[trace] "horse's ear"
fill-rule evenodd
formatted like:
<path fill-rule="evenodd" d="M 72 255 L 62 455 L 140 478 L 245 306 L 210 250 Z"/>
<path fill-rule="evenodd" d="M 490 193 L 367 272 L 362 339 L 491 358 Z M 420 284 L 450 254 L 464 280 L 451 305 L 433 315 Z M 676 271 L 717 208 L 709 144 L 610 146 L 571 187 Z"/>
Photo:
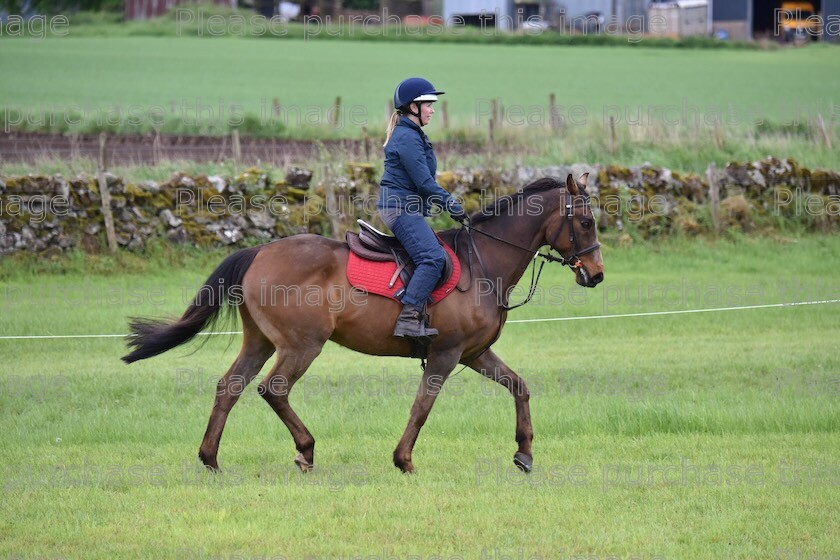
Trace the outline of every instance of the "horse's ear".
<path fill-rule="evenodd" d="M 572 174 L 568 174 L 566 181 L 566 187 L 569 193 L 575 196 L 579 194 L 578 186 L 573 177 Z"/>
<path fill-rule="evenodd" d="M 588 182 L 589 172 L 588 172 L 581 174 L 578 180 L 578 181 L 581 187 L 585 190 L 588 186 Z"/>

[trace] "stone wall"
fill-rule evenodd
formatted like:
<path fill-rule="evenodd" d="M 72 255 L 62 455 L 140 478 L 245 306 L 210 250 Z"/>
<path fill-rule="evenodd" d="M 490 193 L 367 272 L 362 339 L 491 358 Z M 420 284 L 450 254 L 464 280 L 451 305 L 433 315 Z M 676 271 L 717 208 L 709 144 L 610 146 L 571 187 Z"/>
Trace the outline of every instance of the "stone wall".
<path fill-rule="evenodd" d="M 590 194 L 601 230 L 633 230 L 647 238 L 675 233 L 694 234 L 737 228 L 746 231 L 780 226 L 791 221 L 812 230 L 834 231 L 840 223 L 840 173 L 806 169 L 792 160 L 767 159 L 755 162 L 733 163 L 703 176 L 645 165 L 631 168 L 614 166 L 582 165 L 496 170 L 457 169 L 438 173 L 439 184 L 463 199 L 467 211 L 475 211 L 496 197 L 518 190 L 536 178 L 590 172 Z M 313 183 L 312 171 L 291 167 L 283 177 L 273 177 L 254 167 L 235 177 L 173 175 L 167 182 L 131 182 L 106 173 L 118 245 L 131 251 L 142 250 L 151 239 L 206 247 L 252 245 L 299 233 L 341 234 L 360 217 L 378 223 L 376 212 L 377 178 L 373 166 L 348 162 L 340 172 Z M 73 248 L 96 253 L 107 246 L 97 177 L 28 176 L 0 177 L 0 255 L 23 251 L 57 253 Z"/>

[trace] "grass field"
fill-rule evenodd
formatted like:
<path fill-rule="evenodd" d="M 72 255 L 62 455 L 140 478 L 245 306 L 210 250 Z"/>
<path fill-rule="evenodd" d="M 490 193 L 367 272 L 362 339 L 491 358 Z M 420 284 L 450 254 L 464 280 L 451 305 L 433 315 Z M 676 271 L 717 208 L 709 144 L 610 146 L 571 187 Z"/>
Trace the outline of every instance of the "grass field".
<path fill-rule="evenodd" d="M 717 241 L 675 239 L 629 246 L 605 238 L 606 281 L 593 291 L 576 288 L 568 270 L 549 267 L 533 303 L 513 313 L 495 349 L 530 384 L 536 470 L 529 477 L 514 469 L 514 403 L 506 392 L 467 369 L 448 381 L 414 449 L 415 476 L 401 475 L 390 456 L 405 426 L 420 374 L 418 361 L 362 356 L 329 343 L 290 399 L 316 438 L 316 472 L 303 476 L 291 463 L 296 452 L 288 432 L 252 386 L 231 414 L 219 453 L 224 473 L 212 476 L 196 465 L 197 450 L 212 406 L 215 383 L 237 354 L 239 336 L 202 338 L 206 345 L 183 348 L 127 367 L 118 360 L 126 351 L 122 338 L 0 339 L 0 485 L 0 558 L 173 557 L 183 559 L 236 558 L 453 559 L 499 560 L 651 558 L 835 558 L 840 556 L 840 406 L 839 303 L 643 316 L 623 315 L 840 300 L 840 240 L 835 236 L 744 238 L 731 234 Z M 292 138 L 358 136 L 362 125 L 379 134 L 394 83 L 411 74 L 425 75 L 447 92 L 450 132 L 437 119 L 430 137 L 474 141 L 485 136 L 492 99 L 504 106 L 508 120 L 496 131 L 498 144 L 509 149 L 442 162 L 442 170 L 463 164 L 650 163 L 701 172 L 711 162 L 794 156 L 805 166 L 840 169 L 840 152 L 821 145 L 812 125 L 820 113 L 836 146 L 840 65 L 836 48 L 821 46 L 773 51 L 437 44 L 174 37 L 72 37 L 0 40 L 0 109 L 5 127 L 23 116 L 62 121 L 120 109 L 114 131 L 151 130 L 155 113 L 174 131 L 225 132 L 237 118 L 261 119 L 277 98 L 284 112 L 271 133 Z M 177 316 L 222 256 L 157 247 L 148 255 L 74 256 L 58 262 L 0 258 L 0 336 L 125 334 L 128 316 Z M 0 163 L 0 173 L 93 171 L 93 162 Z M 548 95 L 553 92 L 568 126 L 561 134 L 548 129 Z M 157 178 L 184 166 L 173 163 L 124 173 L 132 179 Z M 608 154 L 610 116 L 618 123 L 618 150 Z M 337 127 L 327 126 L 337 95 L 345 110 Z M 196 172 L 238 170 L 227 163 L 192 165 Z M 712 117 L 717 113 L 724 138 L 717 146 Z"/>
<path fill-rule="evenodd" d="M 703 172 L 711 162 L 748 161 L 767 156 L 793 157 L 808 167 L 840 168 L 840 152 L 826 145 L 815 122 L 821 115 L 831 143 L 839 144 L 837 92 L 840 88 L 840 61 L 835 48 L 822 45 L 780 51 L 435 44 L 174 37 L 0 39 L 0 74 L 14 78 L 0 81 L 1 112 L 5 130 L 22 130 L 147 132 L 159 127 L 165 134 L 226 133 L 232 126 L 252 134 L 301 139 L 360 137 L 363 126 L 373 135 L 383 134 L 387 101 L 397 81 L 409 74 L 424 74 L 446 91 L 450 129 L 444 129 L 440 110 L 428 131 L 433 141 L 444 139 L 479 146 L 477 155 L 442 162 L 448 165 L 548 165 L 571 161 L 636 165 L 645 161 L 683 171 Z M 509 148 L 501 154 L 484 153 L 494 99 L 504 116 L 496 127 L 496 145 Z M 567 125 L 561 132 L 551 130 L 548 97 L 556 93 L 557 112 Z M 610 150 L 609 117 L 616 123 L 617 145 L 613 154 Z M 56 163 L 48 160 L 26 169 L 53 169 Z M 20 173 L 20 166 L 4 164 L 3 173 Z M 333 110 L 336 97 L 341 97 L 342 111 Z M 281 107 L 275 117 L 273 101 L 276 97 Z"/>
<path fill-rule="evenodd" d="M 125 351 L 121 339 L 0 340 L 3 432 L 0 445 L 4 506 L 0 515 L 0 557 L 351 558 L 474 558 L 478 559 L 577 558 L 835 558 L 840 552 L 836 533 L 840 522 L 840 405 L 840 358 L 836 352 L 840 310 L 837 303 L 710 313 L 508 324 L 495 349 L 531 385 L 536 471 L 527 477 L 513 468 L 513 405 L 511 397 L 468 369 L 449 380 L 418 441 L 413 458 L 419 474 L 405 477 L 391 465 L 391 453 L 405 425 L 419 374 L 418 361 L 361 356 L 330 344 L 292 395 L 292 403 L 315 435 L 317 472 L 304 477 L 293 468 L 294 447 L 287 431 L 251 387 L 230 416 L 220 454 L 226 474 L 209 476 L 196 467 L 194 460 L 212 403 L 215 381 L 237 354 L 237 338 L 212 337 L 201 350 L 181 349 L 127 367 L 117 360 Z M 606 281 L 594 290 L 576 289 L 567 269 L 548 269 L 534 303 L 513 313 L 510 320 L 582 317 L 840 299 L 836 270 L 840 249 L 836 235 L 708 242 L 669 241 L 655 245 L 605 246 Z M 125 333 L 127 315 L 177 315 L 216 262 L 217 255 L 186 258 L 172 252 L 151 260 L 92 258 L 71 261 L 63 274 L 43 274 L 14 260 L 0 261 L 0 336 Z"/>
<path fill-rule="evenodd" d="M 680 120 L 685 106 L 690 119 L 694 113 L 717 112 L 725 124 L 730 109 L 735 120 L 751 125 L 759 118 L 783 119 L 821 111 L 828 120 L 840 85 L 840 60 L 834 47 L 822 46 L 774 51 L 735 51 L 584 47 L 577 48 L 438 44 L 423 45 L 421 54 L 416 44 L 285 40 L 179 38 L 68 38 L 1 40 L 0 71 L 6 78 L 0 87 L 4 106 L 37 109 L 75 105 L 91 109 L 118 106 L 177 108 L 203 106 L 198 118 L 226 119 L 231 113 L 219 110 L 219 105 L 237 105 L 257 115 L 262 107 L 270 111 L 273 97 L 284 107 L 329 109 L 338 95 L 347 109 L 358 109 L 353 122 L 347 114 L 347 125 L 378 127 L 384 122 L 385 107 L 397 81 L 410 74 L 424 74 L 445 91 L 452 120 L 471 124 L 479 117 L 486 123 L 490 100 L 495 99 L 510 107 L 519 106 L 527 115 L 529 107 L 547 108 L 549 93 L 555 93 L 563 116 L 593 124 L 614 113 L 619 123 L 671 107 L 670 118 Z"/>

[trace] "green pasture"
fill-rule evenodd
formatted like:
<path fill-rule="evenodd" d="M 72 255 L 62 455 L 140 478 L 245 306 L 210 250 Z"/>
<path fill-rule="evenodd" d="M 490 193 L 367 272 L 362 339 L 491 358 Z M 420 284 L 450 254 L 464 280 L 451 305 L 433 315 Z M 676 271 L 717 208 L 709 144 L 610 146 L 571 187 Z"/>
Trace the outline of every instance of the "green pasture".
<path fill-rule="evenodd" d="M 194 462 L 212 404 L 215 382 L 237 355 L 238 337 L 209 337 L 202 348 L 195 345 L 126 367 L 118 359 L 126 351 L 121 338 L 0 340 L 0 450 L 4 505 L 0 513 L 0 557 L 350 558 L 681 558 L 826 558 L 838 555 L 840 392 L 840 358 L 836 351 L 840 303 L 715 312 L 592 319 L 588 317 L 840 299 L 837 271 L 840 243 L 835 235 L 792 238 L 671 241 L 627 246 L 605 239 L 606 281 L 593 291 L 576 288 L 569 270 L 548 266 L 533 303 L 513 313 L 495 350 L 530 383 L 536 471 L 529 476 L 514 471 L 514 409 L 509 394 L 467 369 L 448 381 L 414 449 L 415 476 L 401 475 L 391 464 L 391 453 L 404 428 L 420 372 L 417 360 L 366 357 L 329 343 L 290 399 L 315 436 L 317 472 L 304 476 L 293 470 L 294 447 L 286 429 L 250 387 L 230 416 L 219 455 L 226 472 L 208 476 Z M 162 252 L 147 258 L 77 257 L 58 266 L 12 259 L 0 260 L 0 335 L 124 334 L 128 315 L 177 316 L 221 256 Z M 512 321 L 577 317 L 581 320 L 532 322 Z"/>
<path fill-rule="evenodd" d="M 840 88 L 840 61 L 835 48 L 825 45 L 773 50 L 740 50 L 483 45 L 471 44 L 174 37 L 72 37 L 61 38 L 0 39 L 0 109 L 4 130 L 52 131 L 62 133 L 106 131 L 118 133 L 224 134 L 237 127 L 243 134 L 309 140 L 361 137 L 363 127 L 375 138 L 383 134 L 388 100 L 397 81 L 409 75 L 422 74 L 446 91 L 448 129 L 443 126 L 442 104 L 428 131 L 432 139 L 465 146 L 469 156 L 455 155 L 441 165 L 548 165 L 573 161 L 637 165 L 645 161 L 683 171 L 703 172 L 709 164 L 760 159 L 769 154 L 794 158 L 806 166 L 836 169 L 840 164 L 837 92 Z M 549 95 L 556 95 L 556 110 L 564 125 L 559 131 L 550 127 Z M 52 160 L 23 168 L 2 164 L 6 174 L 56 167 Z M 494 142 L 489 141 L 489 120 L 495 108 Z M 822 116 L 829 145 L 816 121 Z M 615 144 L 611 143 L 610 117 L 615 124 Z M 333 109 L 340 96 L 341 110 Z"/>
<path fill-rule="evenodd" d="M 547 107 L 549 93 L 555 93 L 561 116 L 591 124 L 613 115 L 619 123 L 664 108 L 673 109 L 668 116 L 679 119 L 682 113 L 719 113 L 724 124 L 731 109 L 734 120 L 750 125 L 763 118 L 784 119 L 821 112 L 828 121 L 840 84 L 840 61 L 835 48 L 826 46 L 770 51 L 736 51 L 585 47 L 568 48 L 527 46 L 389 43 L 173 37 L 149 38 L 61 38 L 2 40 L 0 49 L 1 97 L 5 107 L 38 110 L 73 106 L 92 110 L 114 106 L 171 109 L 172 103 L 189 114 L 198 104 L 200 120 L 228 118 L 230 104 L 257 115 L 277 97 L 282 107 L 329 110 L 338 95 L 347 110 L 346 126 L 378 128 L 383 123 L 386 105 L 397 81 L 412 74 L 426 75 L 445 92 L 452 121 L 468 124 L 485 121 L 492 98 L 524 114 L 509 119 L 527 118 L 529 108 Z"/>

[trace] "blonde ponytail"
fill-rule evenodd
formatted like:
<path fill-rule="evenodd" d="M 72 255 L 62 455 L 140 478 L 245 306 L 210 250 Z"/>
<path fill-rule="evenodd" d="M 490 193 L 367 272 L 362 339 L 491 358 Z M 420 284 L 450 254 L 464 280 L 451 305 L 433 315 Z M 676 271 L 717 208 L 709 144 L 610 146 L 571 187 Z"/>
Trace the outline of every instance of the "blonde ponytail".
<path fill-rule="evenodd" d="M 383 149 L 386 146 L 399 120 L 399 116 L 400 116 L 398 111 L 394 111 L 389 120 L 386 130 L 386 134 L 385 141 L 383 145 Z"/>

